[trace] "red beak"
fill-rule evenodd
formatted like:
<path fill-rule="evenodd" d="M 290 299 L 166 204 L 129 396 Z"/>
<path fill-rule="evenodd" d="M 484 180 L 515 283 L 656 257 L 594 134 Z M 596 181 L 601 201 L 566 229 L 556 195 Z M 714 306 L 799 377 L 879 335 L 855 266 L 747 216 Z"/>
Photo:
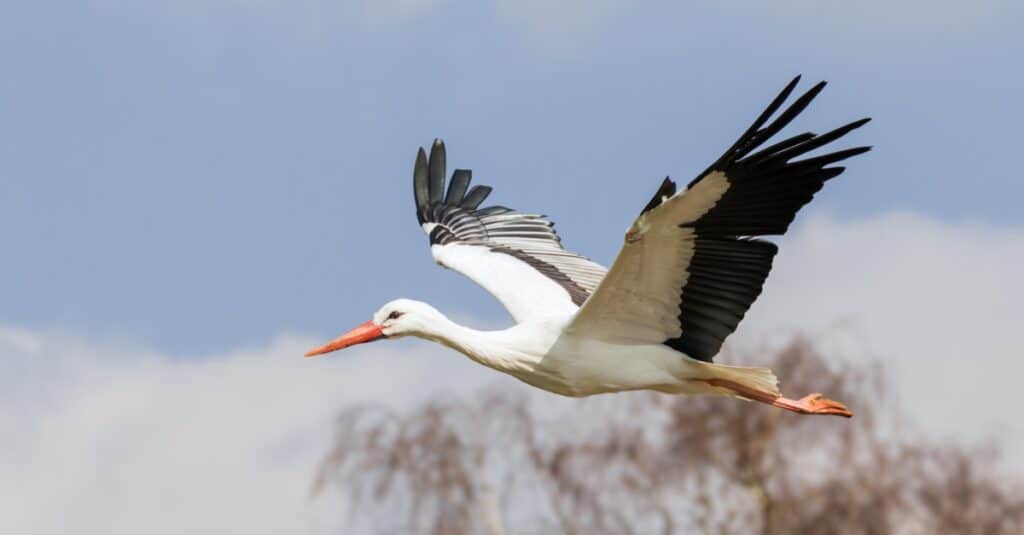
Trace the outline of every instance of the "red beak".
<path fill-rule="evenodd" d="M 380 327 L 371 320 L 359 325 L 350 331 L 338 337 L 324 345 L 310 350 L 305 355 L 305 357 L 311 357 L 324 354 L 335 351 L 354 345 L 370 342 L 385 337 Z"/>

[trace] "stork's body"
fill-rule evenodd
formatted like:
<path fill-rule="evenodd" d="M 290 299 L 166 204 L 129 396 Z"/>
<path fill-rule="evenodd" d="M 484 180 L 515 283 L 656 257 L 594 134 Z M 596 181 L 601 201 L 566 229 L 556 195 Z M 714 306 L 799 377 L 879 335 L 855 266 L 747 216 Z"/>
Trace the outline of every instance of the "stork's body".
<path fill-rule="evenodd" d="M 784 233 L 795 215 L 827 181 L 844 170 L 829 165 L 868 150 L 861 147 L 795 160 L 868 122 L 862 119 L 819 136 L 809 132 L 761 147 L 805 108 L 825 84 L 819 83 L 768 124 L 800 78 L 792 81 L 730 149 L 679 193 L 667 177 L 625 235 L 623 247 L 610 270 L 565 249 L 547 217 L 523 213 L 499 206 L 477 208 L 492 190 L 486 186 L 470 187 L 471 171 L 456 169 L 445 192 L 446 151 L 442 142 L 436 140 L 429 157 L 421 148 L 415 164 L 414 189 L 418 220 L 429 238 L 435 262 L 465 275 L 497 297 L 517 322 L 511 329 L 482 332 L 456 324 L 425 303 L 402 299 L 387 304 L 369 321 L 307 355 L 316 355 L 381 338 L 411 335 L 442 343 L 478 362 L 547 391 L 572 396 L 647 389 L 674 394 L 716 394 L 752 399 L 800 413 L 852 415 L 842 404 L 813 394 L 796 401 L 781 396 L 775 377 L 769 369 L 718 365 L 711 361 L 761 291 L 778 247 L 756 237 Z"/>
<path fill-rule="evenodd" d="M 462 353 L 478 363 L 513 376 L 533 386 L 559 394 L 574 397 L 629 390 L 654 389 L 681 393 L 685 383 L 679 379 L 699 375 L 706 364 L 689 358 L 679 359 L 679 353 L 663 345 L 642 345 L 622 346 L 566 333 L 565 329 L 572 319 L 572 315 L 521 323 L 504 330 L 480 331 L 458 325 L 421 303 L 407 301 L 394 303 L 404 309 L 418 308 L 435 319 L 430 325 L 429 331 L 419 331 L 416 335 L 442 344 Z"/>

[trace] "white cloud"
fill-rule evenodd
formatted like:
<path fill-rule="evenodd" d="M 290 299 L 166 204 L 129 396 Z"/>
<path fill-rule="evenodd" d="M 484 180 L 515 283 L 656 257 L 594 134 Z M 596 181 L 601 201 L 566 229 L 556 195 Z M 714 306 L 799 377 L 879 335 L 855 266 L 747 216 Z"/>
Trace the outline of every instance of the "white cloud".
<path fill-rule="evenodd" d="M 328 446 L 331 418 L 343 404 L 364 401 L 409 402 L 440 390 L 466 391 L 495 380 L 515 388 L 528 388 L 423 341 L 367 345 L 349 354 L 307 361 L 297 356 L 317 340 L 285 335 L 267 346 L 183 361 L 126 344 L 16 328 L 0 328 L 0 430 L 0 533 L 280 533 L 329 531 L 341 520 L 335 502 L 307 499 L 315 464 Z M 1024 261 L 1024 229 L 948 223 L 903 213 L 851 222 L 820 214 L 808 216 L 784 243 L 764 295 L 741 326 L 733 345 L 750 347 L 767 335 L 788 335 L 793 328 L 814 334 L 833 331 L 860 336 L 853 350 L 868 349 L 883 359 L 913 420 L 929 430 L 969 439 L 997 430 L 1015 443 L 1015 459 L 1024 457 L 1023 434 L 1012 404 L 1024 364 L 1018 344 L 1024 284 L 1019 275 Z M 830 337 L 833 346 L 843 349 L 843 336 Z"/>
<path fill-rule="evenodd" d="M 790 333 L 797 329 L 810 333 L 840 332 L 855 335 L 861 351 L 866 349 L 884 362 L 899 398 L 910 411 L 913 421 L 931 430 L 967 438 L 988 434 L 1005 436 L 1017 452 L 1024 456 L 1024 426 L 1018 422 L 1010 393 L 1018 391 L 1024 371 L 1024 356 L 1020 347 L 1024 282 L 1020 277 L 1024 263 L 1024 229 L 967 223 L 951 224 L 907 213 L 854 221 L 843 221 L 818 213 L 802 220 L 797 232 L 783 242 L 766 290 L 738 331 L 741 341 L 765 332 Z"/>
<path fill-rule="evenodd" d="M 7 328 L 0 330 L 0 365 L 5 371 L 0 402 L 0 427 L 5 431 L 0 446 L 0 533 L 269 533 L 318 532 L 340 520 L 337 511 L 307 497 L 315 466 L 329 444 L 332 417 L 344 404 L 365 401 L 401 404 L 462 383 L 479 384 L 485 371 L 459 361 L 459 357 L 427 345 L 409 356 L 379 343 L 348 355 L 310 360 L 299 357 L 315 341 L 284 336 L 267 347 L 184 361 L 136 349 L 59 335 Z"/>

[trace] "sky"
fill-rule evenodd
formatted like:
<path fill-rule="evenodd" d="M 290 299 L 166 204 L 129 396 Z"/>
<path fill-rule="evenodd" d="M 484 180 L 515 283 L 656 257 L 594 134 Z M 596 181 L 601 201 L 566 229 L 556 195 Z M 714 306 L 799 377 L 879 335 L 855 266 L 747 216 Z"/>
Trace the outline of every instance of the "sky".
<path fill-rule="evenodd" d="M 1015 158 L 1024 143 L 1024 72 L 1015 67 L 1024 48 L 1020 3 L 931 1 L 802 2 L 588 2 L 408 0 L 330 2 L 326 0 L 96 0 L 73 3 L 8 0 L 0 3 L 0 423 L 0 467 L 0 508 L 0 531 L 59 533 L 72 524 L 88 532 L 129 532 L 159 524 L 169 532 L 250 527 L 249 532 L 329 529 L 336 518 L 329 506 L 307 500 L 307 483 L 328 441 L 330 417 L 352 401 L 410 403 L 436 391 L 465 392 L 493 381 L 511 388 L 526 388 L 423 342 L 404 340 L 314 362 L 297 358 L 304 349 L 368 318 L 381 304 L 400 296 L 428 301 L 458 321 L 486 329 L 509 324 L 508 316 L 490 296 L 456 274 L 435 267 L 412 210 L 411 173 L 415 150 L 443 136 L 451 166 L 473 168 L 475 180 L 495 187 L 493 202 L 551 216 L 567 246 L 608 265 L 628 225 L 666 174 L 686 182 L 718 156 L 793 75 L 830 84 L 790 131 L 821 131 L 867 115 L 875 119 L 845 142 L 875 146 L 821 193 L 786 237 L 766 290 L 729 343 L 740 349 L 799 330 L 828 340 L 841 354 L 869 354 L 886 365 L 914 422 L 933 433 L 968 440 L 999 434 L 1024 460 L 1024 431 L 1007 409 L 1024 368 L 1017 342 L 1024 259 L 1024 187 Z"/>

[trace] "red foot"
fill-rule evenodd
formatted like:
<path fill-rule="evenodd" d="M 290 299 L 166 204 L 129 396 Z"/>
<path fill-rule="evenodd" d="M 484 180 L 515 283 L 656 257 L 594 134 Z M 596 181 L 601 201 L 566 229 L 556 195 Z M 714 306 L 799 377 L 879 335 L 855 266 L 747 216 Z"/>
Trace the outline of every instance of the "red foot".
<path fill-rule="evenodd" d="M 813 393 L 798 400 L 794 400 L 783 397 L 776 398 L 772 403 L 774 406 L 795 412 L 805 414 L 813 414 L 836 415 L 849 418 L 854 415 L 843 403 L 826 398 L 820 393 Z"/>

